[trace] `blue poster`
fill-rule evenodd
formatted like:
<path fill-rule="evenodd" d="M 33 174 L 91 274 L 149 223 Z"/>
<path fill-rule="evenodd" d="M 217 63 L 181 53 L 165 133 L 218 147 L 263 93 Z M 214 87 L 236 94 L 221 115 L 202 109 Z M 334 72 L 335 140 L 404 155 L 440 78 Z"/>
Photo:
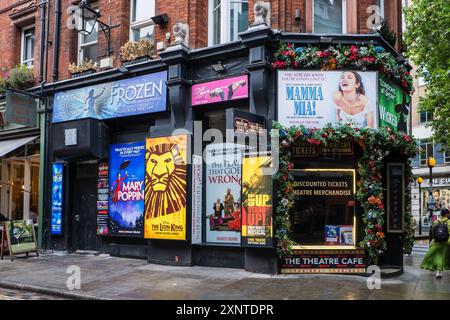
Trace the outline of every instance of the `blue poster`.
<path fill-rule="evenodd" d="M 62 235 L 62 220 L 63 184 L 63 163 L 53 163 L 52 168 L 52 195 L 51 218 L 51 234 L 58 235 Z"/>
<path fill-rule="evenodd" d="M 100 119 L 98 120 L 166 111 L 166 90 L 167 70 L 155 73 L 131 78 L 77 89 L 56 93 L 54 98 L 53 115 L 52 123 L 88 118 Z"/>
<path fill-rule="evenodd" d="M 337 225 L 325 225 L 325 243 L 329 245 L 333 245 L 339 244 L 339 238 L 340 234 L 339 233 L 339 228 L 341 228 Z"/>
<path fill-rule="evenodd" d="M 109 235 L 137 236 L 143 236 L 144 208 L 144 192 L 145 170 L 145 141 L 133 143 L 111 145 L 110 148 L 109 169 L 110 167 L 109 182 L 110 195 L 109 200 L 109 215 L 110 219 L 109 231 Z"/>

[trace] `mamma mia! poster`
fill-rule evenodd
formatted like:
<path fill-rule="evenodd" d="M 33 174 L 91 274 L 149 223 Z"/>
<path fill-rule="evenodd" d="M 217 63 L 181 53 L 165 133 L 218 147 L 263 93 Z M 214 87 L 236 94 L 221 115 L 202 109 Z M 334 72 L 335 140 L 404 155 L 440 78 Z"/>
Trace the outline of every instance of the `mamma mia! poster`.
<path fill-rule="evenodd" d="M 109 186 L 110 190 L 109 205 L 110 228 L 109 234 L 113 235 L 134 236 L 143 236 L 144 191 L 144 175 L 145 145 L 144 141 L 134 143 L 110 145 L 110 165 Z"/>
<path fill-rule="evenodd" d="M 242 153 L 242 147 L 235 144 L 210 144 L 205 149 L 206 175 L 206 241 L 217 243 L 241 243 L 241 175 Z"/>
<path fill-rule="evenodd" d="M 278 70 L 278 121 L 286 127 L 302 125 L 309 128 L 322 128 L 328 124 L 341 123 L 347 124 L 351 123 L 356 127 L 362 128 L 366 127 L 373 128 L 378 128 L 377 96 L 377 72 L 371 71 L 362 72 L 353 70 L 335 71 L 310 71 L 288 70 Z"/>

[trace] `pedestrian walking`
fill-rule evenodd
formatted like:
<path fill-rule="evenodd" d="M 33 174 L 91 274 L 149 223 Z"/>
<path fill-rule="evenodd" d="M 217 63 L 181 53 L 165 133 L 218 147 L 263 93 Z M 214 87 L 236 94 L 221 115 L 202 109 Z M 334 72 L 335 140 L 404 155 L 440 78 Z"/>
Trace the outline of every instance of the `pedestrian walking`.
<path fill-rule="evenodd" d="M 436 278 L 442 278 L 442 272 L 445 270 L 450 270 L 450 238 L 449 240 L 450 226 L 449 219 L 450 213 L 449 209 L 445 208 L 441 210 L 441 216 L 438 220 L 433 223 L 432 228 L 433 239 L 430 244 L 429 249 L 420 267 L 431 271 L 436 271 Z"/>

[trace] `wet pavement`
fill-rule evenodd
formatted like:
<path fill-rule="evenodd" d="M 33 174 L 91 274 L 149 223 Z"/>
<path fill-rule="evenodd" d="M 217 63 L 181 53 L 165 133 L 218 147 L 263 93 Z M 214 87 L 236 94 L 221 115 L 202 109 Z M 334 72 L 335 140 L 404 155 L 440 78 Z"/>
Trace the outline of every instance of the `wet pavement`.
<path fill-rule="evenodd" d="M 113 257 L 108 255 L 43 253 L 38 257 L 18 258 L 13 261 L 5 260 L 0 261 L 0 287 L 21 288 L 26 292 L 36 291 L 45 296 L 49 294 L 62 296 L 73 299 L 161 299 L 166 300 L 195 299 L 227 300 L 231 299 L 258 300 L 274 299 L 279 300 L 303 299 L 308 300 L 339 300 L 418 299 L 429 299 L 450 300 L 450 270 L 440 279 L 435 279 L 434 273 L 418 268 L 427 249 L 427 241 L 418 242 L 411 256 L 405 256 L 405 272 L 399 276 L 381 280 L 381 289 L 368 290 L 366 277 L 346 275 L 268 275 L 252 273 L 240 269 L 197 267 L 181 267 L 154 265 L 142 260 Z M 73 277 L 78 267 L 80 272 L 80 289 L 69 290 L 67 283 L 73 287 L 76 283 Z"/>
<path fill-rule="evenodd" d="M 34 292 L 30 292 L 22 290 L 17 290 L 0 288 L 0 301 L 5 300 L 63 300 L 63 298 L 49 295 L 42 294 Z"/>

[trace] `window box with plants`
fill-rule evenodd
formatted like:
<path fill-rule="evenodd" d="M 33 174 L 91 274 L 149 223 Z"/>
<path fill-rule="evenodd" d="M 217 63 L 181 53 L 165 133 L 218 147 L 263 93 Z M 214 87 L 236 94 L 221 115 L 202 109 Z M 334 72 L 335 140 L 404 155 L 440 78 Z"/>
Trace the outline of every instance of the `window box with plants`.
<path fill-rule="evenodd" d="M 152 54 L 154 47 L 149 39 L 144 38 L 137 41 L 129 41 L 122 46 L 120 54 L 124 65 L 127 66 L 127 65 L 139 63 L 151 60 L 152 58 Z"/>
<path fill-rule="evenodd" d="M 34 78 L 33 69 L 29 68 L 25 65 L 18 65 L 9 71 L 8 75 L 5 77 L 0 77 L 0 97 L 6 94 L 5 90 L 9 89 L 24 90 L 31 88 L 34 84 Z"/>
<path fill-rule="evenodd" d="M 91 60 L 86 60 L 81 63 L 81 64 L 76 65 L 78 64 L 73 63 L 69 64 L 69 68 L 68 68 L 71 75 L 71 78 L 76 78 L 84 76 L 95 73 L 97 71 L 96 66 L 96 64 Z"/>

